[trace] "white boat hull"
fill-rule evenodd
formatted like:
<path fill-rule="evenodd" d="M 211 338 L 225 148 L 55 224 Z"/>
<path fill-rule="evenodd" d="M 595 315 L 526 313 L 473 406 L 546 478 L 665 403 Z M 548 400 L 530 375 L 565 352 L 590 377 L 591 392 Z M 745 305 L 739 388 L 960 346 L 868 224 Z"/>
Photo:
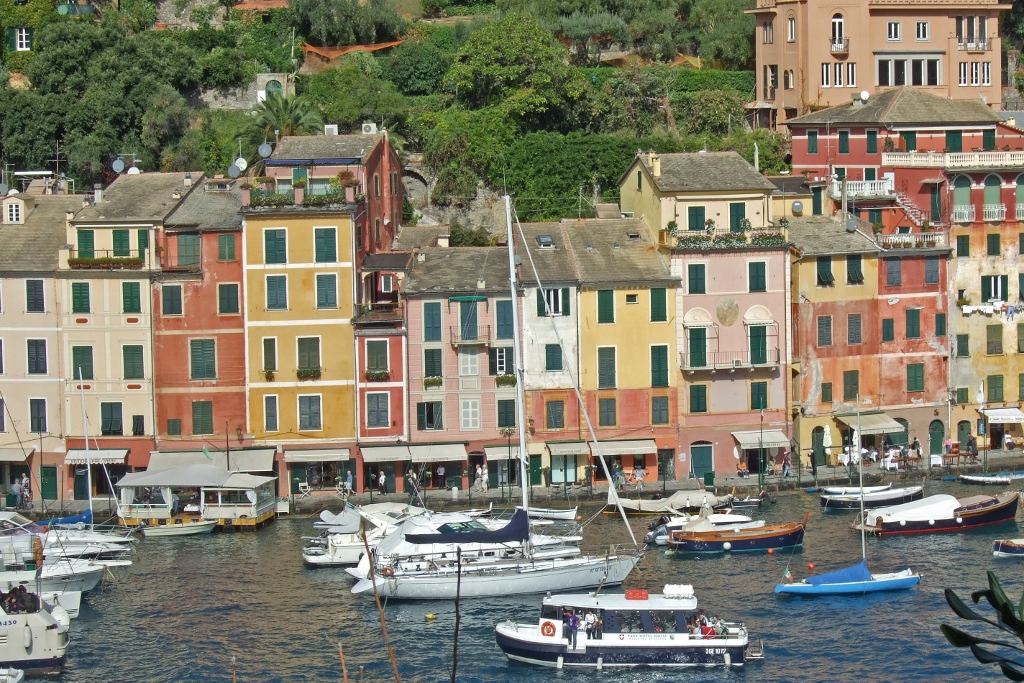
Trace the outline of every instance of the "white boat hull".
<path fill-rule="evenodd" d="M 450 600 L 455 598 L 457 591 L 464 598 L 531 594 L 562 590 L 580 590 L 600 585 L 611 586 L 621 584 L 642 556 L 586 557 L 515 563 L 495 563 L 485 566 L 463 565 L 460 587 L 458 573 L 454 568 L 450 569 L 388 577 L 374 574 L 374 579 L 366 578 L 360 580 L 352 589 L 352 593 L 372 594 L 374 582 L 379 596 L 399 599 L 422 600 Z"/>
<path fill-rule="evenodd" d="M 209 533 L 215 528 L 217 524 L 216 520 L 204 520 L 202 521 L 178 524 L 173 524 L 146 526 L 143 530 L 143 534 L 146 538 L 196 535 L 198 534 Z"/>

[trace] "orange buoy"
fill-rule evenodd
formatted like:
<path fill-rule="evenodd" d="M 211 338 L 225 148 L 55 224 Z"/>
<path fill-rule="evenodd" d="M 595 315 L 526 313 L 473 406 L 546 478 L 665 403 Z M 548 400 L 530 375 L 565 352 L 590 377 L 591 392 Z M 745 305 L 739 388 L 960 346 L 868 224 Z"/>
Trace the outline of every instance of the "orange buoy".
<path fill-rule="evenodd" d="M 769 548 L 767 552 L 768 552 L 769 555 L 773 555 L 774 554 L 774 550 L 771 548 Z"/>
<path fill-rule="evenodd" d="M 583 519 L 581 515 L 579 515 L 576 517 L 576 521 L 582 521 L 582 519 Z"/>
<path fill-rule="evenodd" d="M 814 563 L 808 563 L 808 568 L 813 571 L 815 567 Z"/>

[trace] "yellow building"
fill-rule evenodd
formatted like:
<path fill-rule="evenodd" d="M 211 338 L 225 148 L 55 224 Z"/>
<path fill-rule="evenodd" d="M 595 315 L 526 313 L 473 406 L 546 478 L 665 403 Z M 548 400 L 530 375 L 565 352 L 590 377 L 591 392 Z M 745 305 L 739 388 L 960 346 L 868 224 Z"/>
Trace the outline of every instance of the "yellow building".
<path fill-rule="evenodd" d="M 662 463 L 674 462 L 679 441 L 678 424 L 676 350 L 676 291 L 678 279 L 673 277 L 665 260 L 655 249 L 639 219 L 614 220 L 562 221 L 562 229 L 579 277 L 579 325 L 580 383 L 589 415 L 606 459 L 618 461 L 626 472 L 644 466 L 649 483 L 659 476 L 659 455 Z"/>
<path fill-rule="evenodd" d="M 282 493 L 297 487 L 298 481 L 309 482 L 310 463 L 348 461 L 356 439 L 354 338 L 353 325 L 355 274 L 353 217 L 348 207 L 286 207 L 280 208 L 245 208 L 244 233 L 246 368 L 248 380 L 248 420 L 255 443 L 277 446 L 289 471 L 279 470 Z"/>

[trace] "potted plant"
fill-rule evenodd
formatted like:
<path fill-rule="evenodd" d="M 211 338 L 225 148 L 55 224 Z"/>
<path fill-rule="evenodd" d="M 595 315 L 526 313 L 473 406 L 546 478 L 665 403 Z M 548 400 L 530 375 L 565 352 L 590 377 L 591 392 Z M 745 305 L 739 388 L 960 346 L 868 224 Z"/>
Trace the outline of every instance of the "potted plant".
<path fill-rule="evenodd" d="M 881 222 L 872 223 L 872 228 L 873 232 L 877 235 L 882 233 L 883 229 L 883 225 Z"/>
<path fill-rule="evenodd" d="M 716 228 L 715 220 L 709 218 L 705 222 L 705 232 L 710 235 L 714 233 Z"/>
<path fill-rule="evenodd" d="M 886 137 L 883 141 L 883 152 L 890 153 L 894 151 L 895 145 L 891 137 Z"/>
<path fill-rule="evenodd" d="M 500 375 L 495 378 L 495 386 L 500 388 L 503 387 L 514 387 L 516 384 L 516 376 L 510 374 L 508 375 Z"/>
<path fill-rule="evenodd" d="M 439 388 L 443 386 L 443 378 L 438 376 L 436 377 L 425 377 L 423 380 L 423 385 L 425 389 L 435 388 Z"/>
<path fill-rule="evenodd" d="M 378 371 L 368 371 L 364 374 L 367 381 L 388 381 L 390 377 L 389 371 L 385 370 Z"/>
<path fill-rule="evenodd" d="M 551 466 L 542 466 L 540 470 L 544 481 L 544 486 L 550 487 L 551 483 L 550 478 Z"/>
<path fill-rule="evenodd" d="M 745 217 L 740 220 L 740 230 L 743 232 L 749 232 L 752 228 L 751 221 Z"/>
<path fill-rule="evenodd" d="M 296 375 L 299 380 L 312 379 L 319 379 L 323 370 L 319 367 L 314 367 L 312 368 L 298 368 L 296 371 Z"/>
<path fill-rule="evenodd" d="M 275 372 L 272 370 L 263 370 L 262 374 L 266 381 L 270 382 L 274 381 L 275 377 Z"/>
<path fill-rule="evenodd" d="M 674 221 L 669 221 L 666 225 L 665 230 L 671 235 L 676 235 L 678 228 L 678 222 Z"/>

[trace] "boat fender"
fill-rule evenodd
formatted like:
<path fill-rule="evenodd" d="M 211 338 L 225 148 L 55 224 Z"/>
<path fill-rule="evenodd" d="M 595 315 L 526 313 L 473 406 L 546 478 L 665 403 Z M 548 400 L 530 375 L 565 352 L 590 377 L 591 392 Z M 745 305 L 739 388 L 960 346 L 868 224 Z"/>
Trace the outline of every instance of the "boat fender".
<path fill-rule="evenodd" d="M 929 520 L 929 525 L 934 525 L 935 521 L 932 519 L 933 520 Z"/>
<path fill-rule="evenodd" d="M 383 576 L 391 578 L 394 574 L 394 570 L 389 566 L 390 567 L 384 567 L 382 571 Z"/>
<path fill-rule="evenodd" d="M 961 524 L 963 521 L 962 517 L 957 517 L 956 520 L 958 524 Z"/>
<path fill-rule="evenodd" d="M 728 667 L 732 664 L 731 660 L 731 656 L 727 651 L 724 655 L 724 665 Z"/>
<path fill-rule="evenodd" d="M 30 627 L 26 621 L 24 632 L 24 645 L 26 652 L 31 652 L 33 643 L 33 634 Z"/>
<path fill-rule="evenodd" d="M 545 637 L 553 637 L 556 632 L 556 628 L 553 622 L 549 621 L 543 621 L 541 628 L 541 634 Z"/>
<path fill-rule="evenodd" d="M 730 542 L 725 542 L 723 545 L 724 550 L 728 551 L 731 550 L 732 546 Z"/>
<path fill-rule="evenodd" d="M 906 520 L 900 520 L 900 526 L 905 526 L 906 524 Z"/>

